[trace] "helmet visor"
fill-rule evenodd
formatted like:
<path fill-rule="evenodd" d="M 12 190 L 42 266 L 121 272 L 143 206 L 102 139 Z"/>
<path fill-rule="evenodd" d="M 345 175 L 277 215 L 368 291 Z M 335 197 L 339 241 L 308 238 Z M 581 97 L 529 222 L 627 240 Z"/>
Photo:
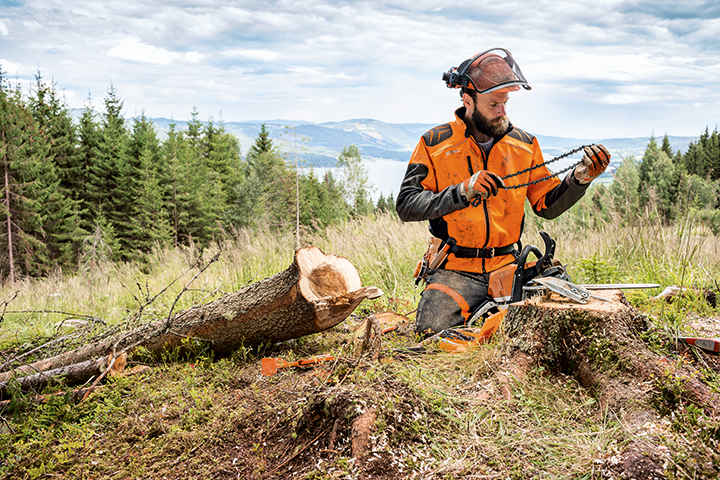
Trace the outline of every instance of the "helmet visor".
<path fill-rule="evenodd" d="M 481 53 L 471 59 L 465 70 L 469 81 L 467 87 L 473 89 L 482 94 L 488 93 L 503 89 L 516 90 L 522 87 L 528 90 L 532 89 L 509 51 L 501 48 L 494 48 Z"/>

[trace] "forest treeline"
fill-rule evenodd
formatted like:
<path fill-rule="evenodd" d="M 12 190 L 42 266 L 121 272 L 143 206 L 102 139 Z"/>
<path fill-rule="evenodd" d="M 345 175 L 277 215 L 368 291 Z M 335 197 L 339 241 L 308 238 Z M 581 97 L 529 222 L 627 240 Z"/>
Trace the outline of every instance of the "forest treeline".
<path fill-rule="evenodd" d="M 269 137 L 264 125 L 243 158 L 237 137 L 225 131 L 222 121 L 201 121 L 196 110 L 183 130 L 172 123 L 166 137 L 160 140 L 152 122 L 142 114 L 128 122 L 123 115 L 123 103 L 112 84 L 104 99 L 104 113 L 97 114 L 88 103 L 76 122 L 54 83 L 44 82 L 39 73 L 28 93 L 10 85 L 0 70 L 0 160 L 2 164 L 0 226 L 0 281 L 45 276 L 54 271 L 86 271 L 105 261 L 141 261 L 156 248 L 168 246 L 206 246 L 241 230 L 260 226 L 275 229 L 296 229 L 298 202 L 300 229 L 318 229 L 379 211 L 394 212 L 394 199 L 381 196 L 374 204 L 369 180 L 357 146 L 346 146 L 338 158 L 335 172 L 318 177 L 312 169 L 301 169 L 297 176 L 294 159 L 286 157 Z M 611 221 L 632 222 L 651 208 L 660 222 L 671 223 L 688 211 L 696 212 L 715 234 L 720 233 L 720 137 L 717 130 L 706 129 L 684 153 L 672 151 L 666 135 L 659 144 L 652 136 L 642 159 L 624 158 L 610 186 L 596 185 L 575 209 L 574 217 L 584 224 Z"/>
<path fill-rule="evenodd" d="M 651 136 L 642 158 L 628 157 L 623 159 L 613 174 L 613 181 L 610 185 L 599 184 L 594 186 L 580 203 L 574 207 L 574 218 L 584 226 L 612 223 L 622 225 L 632 225 L 638 222 L 645 222 L 649 219 L 667 225 L 692 216 L 716 235 L 720 235 L 720 135 L 716 126 L 712 133 L 707 127 L 696 142 L 691 142 L 684 154 L 680 150 L 673 152 L 666 134 L 659 144 L 655 137 Z"/>
<path fill-rule="evenodd" d="M 300 192 L 300 227 L 314 229 L 341 222 L 352 216 L 371 214 L 378 209 L 394 211 L 394 200 L 382 197 L 374 204 L 371 198 L 371 186 L 357 146 L 347 146 L 338 159 L 336 174 L 328 173 L 319 178 L 312 169 L 301 168 L 297 180 L 295 166 L 272 142 L 264 125 L 243 159 L 237 137 L 225 131 L 222 122 L 200 121 L 196 110 L 183 130 L 173 124 L 161 142 L 151 121 L 142 114 L 128 122 L 123 116 L 123 103 L 112 85 L 104 98 L 104 113 L 96 114 L 88 101 L 78 121 L 74 121 L 60 92 L 38 74 L 34 86 L 27 93 L 9 84 L 0 72 L 0 160 L 2 164 L 2 210 L 0 214 L 0 280 L 49 275 L 54 270 L 72 271 L 91 269 L 101 261 L 140 261 L 157 246 L 193 245 L 202 247 L 244 228 L 261 225 L 276 228 L 296 228 L 296 200 Z"/>

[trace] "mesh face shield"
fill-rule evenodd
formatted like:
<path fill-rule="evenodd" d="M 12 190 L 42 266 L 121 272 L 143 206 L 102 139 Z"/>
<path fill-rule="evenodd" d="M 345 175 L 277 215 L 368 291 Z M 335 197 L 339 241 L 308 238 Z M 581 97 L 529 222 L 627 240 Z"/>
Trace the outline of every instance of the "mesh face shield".
<path fill-rule="evenodd" d="M 459 67 L 452 67 L 449 71 L 444 73 L 442 77 L 448 88 L 467 88 L 475 90 L 479 93 L 483 94 L 501 90 L 509 91 L 518 90 L 521 86 L 527 90 L 531 88 L 511 54 L 508 50 L 500 48 L 494 48 L 485 51 L 461 63 Z"/>

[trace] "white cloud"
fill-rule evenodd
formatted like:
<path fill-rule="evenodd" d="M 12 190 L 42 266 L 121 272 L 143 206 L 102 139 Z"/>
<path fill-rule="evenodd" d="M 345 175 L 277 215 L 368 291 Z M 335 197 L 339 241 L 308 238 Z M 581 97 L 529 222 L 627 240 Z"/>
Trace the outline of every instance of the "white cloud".
<path fill-rule="evenodd" d="M 198 63 L 204 60 L 205 59 L 205 55 L 199 53 L 199 52 L 194 51 L 192 52 L 187 52 L 184 56 L 185 60 L 191 63 Z"/>
<path fill-rule="evenodd" d="M 190 63 L 198 63 L 204 61 L 206 56 L 196 51 L 189 51 L 183 54 L 172 52 L 165 49 L 146 44 L 136 37 L 131 37 L 123 40 L 116 46 L 106 52 L 108 57 L 137 62 L 160 65 L 165 65 L 170 64 L 177 60 L 184 60 Z"/>
<path fill-rule="evenodd" d="M 118 0 L 99 2 L 92 0 L 26 0 L 21 8 L 1 12 L 2 69 L 29 81 L 38 67 L 60 87 L 76 93 L 76 104 L 89 95 L 101 99 L 112 80 L 130 109 L 146 108 L 159 116 L 185 115 L 195 104 L 204 115 L 222 111 L 227 120 L 291 117 L 314 121 L 340 120 L 362 116 L 395 122 L 431 123 L 446 120 L 460 100 L 456 91 L 448 91 L 440 79 L 441 73 L 482 49 L 499 46 L 511 49 L 534 89 L 517 96 L 544 106 L 543 116 L 601 108 L 612 118 L 636 119 L 639 110 L 653 104 L 681 129 L 700 130 L 717 110 L 720 72 L 716 35 L 720 22 L 708 9 L 711 2 L 696 2 L 686 8 L 655 0 L 542 0 L 511 0 L 501 3 L 424 0 L 366 0 L 362 2 L 335 2 L 331 0 L 253 1 L 204 0 L 197 2 Z M 682 102 L 685 106 L 704 105 L 704 109 L 692 109 L 698 119 L 683 123 Z M 579 136 L 588 124 L 570 120 L 562 124 L 577 130 L 567 134 Z M 614 122 L 606 128 L 643 129 L 642 121 L 629 126 Z M 520 107 L 518 115 L 531 109 Z"/>
<path fill-rule="evenodd" d="M 282 59 L 282 53 L 279 51 L 275 51 L 264 49 L 251 49 L 235 48 L 222 51 L 222 55 L 233 58 L 241 58 L 265 62 L 274 62 Z"/>
<path fill-rule="evenodd" d="M 120 44 L 114 47 L 107 52 L 107 56 L 127 60 L 155 64 L 167 64 L 172 63 L 173 58 L 173 54 L 162 48 L 158 48 L 153 46 L 142 43 L 138 38 L 128 38 L 123 40 Z"/>
<path fill-rule="evenodd" d="M 0 66 L 4 72 L 10 77 L 19 76 L 23 76 L 29 73 L 29 69 L 20 63 L 14 62 L 5 58 L 0 58 Z"/>

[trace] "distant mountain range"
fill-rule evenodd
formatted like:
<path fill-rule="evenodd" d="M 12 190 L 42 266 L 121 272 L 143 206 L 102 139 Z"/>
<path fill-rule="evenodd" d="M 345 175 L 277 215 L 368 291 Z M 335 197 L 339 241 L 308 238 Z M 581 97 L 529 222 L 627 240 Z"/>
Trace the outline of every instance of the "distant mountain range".
<path fill-rule="evenodd" d="M 379 195 L 396 195 L 412 153 L 421 135 L 437 124 L 392 124 L 370 119 L 354 119 L 340 122 L 315 123 L 280 120 L 260 122 L 223 122 L 225 129 L 239 138 L 243 154 L 253 145 L 263 123 L 274 141 L 288 156 L 288 161 L 293 161 L 296 153 L 301 166 L 312 166 L 318 175 L 333 167 L 343 148 L 354 144 L 358 147 L 369 173 L 369 179 L 375 188 L 371 195 L 376 201 Z M 536 135 L 542 149 L 546 161 L 584 145 L 600 142 L 609 149 L 613 158 L 610 169 L 595 182 L 612 183 L 612 171 L 623 159 L 631 155 L 642 158 L 650 138 L 577 139 L 542 135 Z M 691 142 L 697 141 L 698 137 L 668 136 L 673 151 L 685 152 Z M 578 160 L 581 156 L 577 154 L 569 158 L 560 160 L 550 166 L 552 172 L 565 168 Z M 169 128 L 169 121 L 165 119 L 152 119 L 161 132 Z M 184 128 L 184 122 L 177 122 L 177 128 Z"/>
<path fill-rule="evenodd" d="M 287 155 L 288 161 L 293 162 L 296 154 L 301 166 L 308 168 L 312 166 L 319 174 L 334 166 L 343 148 L 355 144 L 358 148 L 369 169 L 370 181 L 376 186 L 375 197 L 381 193 L 385 195 L 397 192 L 406 165 L 421 135 L 438 124 L 393 124 L 370 119 L 352 119 L 347 121 L 318 123 L 283 120 L 223 122 L 224 128 L 239 139 L 242 153 L 246 152 L 253 145 L 264 123 L 274 143 Z M 546 161 L 583 145 L 601 142 L 611 151 L 614 166 L 628 156 L 642 157 L 651 137 L 597 139 L 582 139 L 559 137 L 536 134 Z M 188 122 L 159 118 L 151 118 L 160 138 L 164 139 L 172 122 L 179 131 L 185 129 Z M 668 136 L 673 150 L 685 152 L 691 142 L 697 141 L 699 137 Z M 576 155 L 569 159 L 563 159 L 552 165 L 552 170 L 556 171 L 569 165 L 580 157 Z M 80 117 L 82 110 L 71 110 L 73 116 Z M 606 172 L 607 182 L 612 176 Z M 663 137 L 658 137 L 660 143 Z"/>
<path fill-rule="evenodd" d="M 358 146 L 363 159 L 370 161 L 383 160 L 407 162 L 422 134 L 438 124 L 399 124 L 387 123 L 371 119 L 353 119 L 339 122 L 314 123 L 282 120 L 235 122 L 223 122 L 225 129 L 239 138 L 243 154 L 254 143 L 263 123 L 277 145 L 293 159 L 296 151 L 304 165 L 318 167 L 334 167 L 337 159 L 343 148 L 353 144 Z M 546 159 L 552 158 L 585 144 L 596 143 L 603 143 L 618 160 L 630 155 L 642 156 L 651 137 L 599 139 L 581 139 L 539 135 L 537 137 Z M 668 136 L 673 150 L 686 151 L 691 142 L 696 141 L 699 137 Z M 162 136 L 169 128 L 170 120 L 162 118 L 151 119 Z M 178 129 L 185 128 L 186 122 L 175 121 Z"/>
<path fill-rule="evenodd" d="M 393 124 L 371 119 L 353 119 L 339 122 L 316 123 L 301 121 L 282 120 L 223 122 L 224 128 L 238 138 L 243 154 L 254 144 L 263 123 L 277 146 L 293 160 L 296 152 L 305 166 L 324 167 L 334 167 L 337 159 L 343 148 L 355 144 L 359 149 L 363 158 L 368 161 L 383 160 L 407 162 L 422 134 L 438 124 Z M 596 139 L 583 139 L 549 136 L 529 132 L 537 137 L 546 159 L 552 158 L 585 144 L 603 143 L 615 157 L 642 156 L 650 137 Z M 178 130 L 186 128 L 187 122 L 160 118 L 150 118 L 155 126 L 161 139 L 165 138 L 172 122 Z M 673 150 L 686 151 L 691 142 L 696 141 L 699 137 L 668 136 Z M 83 110 L 73 109 L 70 113 L 78 119 Z M 133 119 L 128 119 L 129 125 Z"/>

